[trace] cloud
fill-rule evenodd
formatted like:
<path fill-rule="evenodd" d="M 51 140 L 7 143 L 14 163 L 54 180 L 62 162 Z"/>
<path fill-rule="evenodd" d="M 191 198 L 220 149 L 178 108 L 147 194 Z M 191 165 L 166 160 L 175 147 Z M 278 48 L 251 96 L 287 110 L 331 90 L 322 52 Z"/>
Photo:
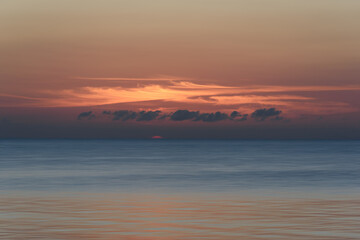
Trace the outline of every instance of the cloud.
<path fill-rule="evenodd" d="M 272 119 L 280 120 L 279 115 L 283 112 L 279 110 L 277 110 L 274 108 L 270 108 L 268 109 L 264 108 L 262 109 L 258 109 L 254 111 L 251 115 L 251 117 L 259 121 L 263 121 L 267 119 L 267 118 L 274 117 L 276 117 Z"/>
<path fill-rule="evenodd" d="M 158 117 L 161 112 L 161 111 L 142 111 L 138 113 L 138 118 L 135 120 L 140 121 L 150 121 L 154 120 Z"/>
<path fill-rule="evenodd" d="M 93 111 L 89 111 L 87 112 L 83 112 L 78 115 L 77 120 L 83 120 L 85 119 L 90 120 L 96 117 L 92 112 Z"/>
<path fill-rule="evenodd" d="M 232 120 L 239 121 L 246 121 L 248 117 L 248 114 L 239 114 L 241 113 L 237 111 L 233 111 L 230 115 L 230 117 Z"/>
<path fill-rule="evenodd" d="M 234 118 L 238 116 L 242 116 L 241 115 L 238 111 L 233 111 L 230 115 L 231 118 Z"/>
<path fill-rule="evenodd" d="M 181 80 L 175 79 L 167 82 L 149 83 L 144 83 L 131 87 L 121 84 L 114 87 L 102 87 L 88 86 L 76 89 L 68 89 L 56 91 L 47 91 L 48 97 L 38 100 L 41 106 L 86 106 L 101 105 L 121 103 L 131 103 L 147 101 L 165 101 L 178 102 L 191 104 L 198 103 L 216 105 L 251 104 L 274 105 L 290 105 L 289 101 L 297 106 L 302 102 L 315 101 L 313 97 L 295 95 L 292 93 L 316 92 L 323 91 L 360 90 L 360 86 L 226 86 L 218 84 L 201 84 L 195 83 L 189 80 Z M 301 102 L 297 104 L 292 102 Z"/>
<path fill-rule="evenodd" d="M 182 109 L 174 112 L 168 113 L 163 113 L 159 110 L 151 111 L 139 111 L 139 112 L 128 110 L 120 110 L 112 112 L 107 110 L 102 111 L 102 114 L 108 116 L 112 116 L 112 120 L 116 120 L 127 121 L 131 120 L 142 121 L 148 121 L 169 119 L 171 121 L 189 121 L 214 122 L 227 120 L 234 121 L 244 121 L 248 120 L 249 114 L 242 114 L 238 111 L 234 111 L 229 114 L 224 112 L 216 111 L 218 112 L 202 113 L 199 111 L 194 111 Z M 256 109 L 251 115 L 252 118 L 262 121 L 273 116 L 272 120 L 283 120 L 284 118 L 279 116 L 281 111 L 274 108 L 264 109 Z M 79 114 L 78 119 L 92 119 L 96 116 L 90 111 L 88 112 L 84 112 Z"/>
<path fill-rule="evenodd" d="M 26 106 L 24 107 L 30 106 L 37 105 L 43 101 L 43 99 L 39 98 L 23 96 L 19 95 L 15 95 L 11 94 L 0 93 L 0 107 L 4 107 L 21 106 Z"/>
<path fill-rule="evenodd" d="M 226 113 L 220 112 L 218 111 L 214 113 L 201 113 L 198 111 L 181 110 L 177 110 L 176 112 L 170 114 L 169 116 L 171 121 L 181 121 L 190 120 L 195 121 L 210 122 L 214 122 L 226 120 L 239 121 L 243 121 L 247 120 L 248 114 L 241 114 L 237 111 L 233 111 L 230 115 Z"/>
<path fill-rule="evenodd" d="M 194 121 L 212 122 L 220 121 L 230 119 L 229 115 L 225 113 L 217 112 L 213 113 L 204 113 L 199 115 Z"/>
<path fill-rule="evenodd" d="M 242 114 L 240 118 L 237 118 L 233 120 L 240 121 L 244 121 L 248 120 L 248 114 L 244 114 L 243 116 Z"/>
<path fill-rule="evenodd" d="M 151 121 L 157 119 L 157 118 L 160 114 L 162 112 L 158 110 L 154 111 L 143 111 L 137 112 L 126 110 L 120 110 L 112 113 L 113 116 L 113 120 L 119 120 L 126 121 L 130 120 L 143 121 Z M 111 113 L 110 111 L 103 111 L 103 114 L 106 115 L 110 115 Z"/>
<path fill-rule="evenodd" d="M 168 114 L 163 114 L 156 119 L 161 120 L 163 120 L 167 118 L 171 117 L 171 115 L 172 113 Z"/>
<path fill-rule="evenodd" d="M 234 86 L 230 86 L 221 84 L 197 82 L 194 80 L 169 76 L 134 78 L 93 78 L 82 77 L 82 79 L 99 80 L 97 86 L 93 86 L 91 81 L 86 82 L 87 86 L 72 89 L 44 90 L 38 93 L 36 98 L 21 96 L 5 95 L 0 93 L 0 106 L 67 107 L 92 106 L 115 104 L 119 107 L 123 105 L 128 104 L 125 108 L 145 108 L 144 103 L 148 109 L 155 109 L 160 103 L 162 107 L 169 108 L 194 108 L 210 111 L 214 109 L 222 111 L 249 106 L 246 111 L 251 111 L 252 108 L 263 108 L 274 107 L 284 109 L 293 115 L 305 114 L 318 114 L 327 115 L 354 112 L 358 111 L 358 107 L 354 104 L 345 101 L 340 103 L 340 98 L 330 98 L 330 92 L 340 91 L 337 94 L 343 94 L 341 91 L 352 91 L 348 94 L 356 94 L 360 89 L 360 85 L 334 86 L 266 86 L 262 85 Z M 118 80 L 114 86 L 101 85 L 101 79 L 106 80 Z M 121 81 L 133 81 L 137 81 L 137 84 L 129 84 Z M 329 92 L 320 95 L 319 92 Z"/>
<path fill-rule="evenodd" d="M 107 115 L 111 115 L 111 111 L 106 111 L 106 110 L 102 112 L 102 114 Z"/>
<path fill-rule="evenodd" d="M 194 112 L 196 111 L 182 110 L 177 110 L 177 111 L 172 114 L 171 113 L 170 119 L 173 121 L 181 121 L 193 119 L 198 117 L 199 115 L 199 111 Z"/>
<path fill-rule="evenodd" d="M 83 80 L 105 81 L 175 81 L 188 80 L 192 80 L 190 79 L 185 77 L 181 77 L 165 75 L 156 75 L 158 76 L 150 77 L 140 77 L 136 78 L 132 77 L 71 77 L 72 79 Z"/>
<path fill-rule="evenodd" d="M 113 120 L 119 120 L 126 121 L 131 119 L 135 119 L 137 117 L 137 113 L 132 111 L 126 110 L 121 110 L 113 112 Z"/>

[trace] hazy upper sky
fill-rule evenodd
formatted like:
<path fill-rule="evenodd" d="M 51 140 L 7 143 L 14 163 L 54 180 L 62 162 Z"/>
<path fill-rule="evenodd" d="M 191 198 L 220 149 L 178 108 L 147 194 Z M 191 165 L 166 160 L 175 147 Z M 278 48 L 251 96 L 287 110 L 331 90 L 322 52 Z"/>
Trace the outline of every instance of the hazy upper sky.
<path fill-rule="evenodd" d="M 99 112 L 91 121 L 99 121 L 99 113 L 104 110 L 114 111 L 118 110 L 147 111 L 161 110 L 164 115 L 180 109 L 212 113 L 218 111 L 229 114 L 234 110 L 250 116 L 256 109 L 273 108 L 281 111 L 283 117 L 294 122 L 305 118 L 316 126 L 318 122 L 309 119 L 326 119 L 336 126 L 349 125 L 356 127 L 359 123 L 360 78 L 360 0 L 318 0 L 314 1 L 292 0 L 152 0 L 66 0 L 60 1 L 38 0 L 2 0 L 0 11 L 0 116 L 16 122 L 19 117 L 27 124 L 42 121 L 56 125 L 46 113 L 52 111 L 55 119 L 65 121 L 76 120 L 81 111 Z"/>

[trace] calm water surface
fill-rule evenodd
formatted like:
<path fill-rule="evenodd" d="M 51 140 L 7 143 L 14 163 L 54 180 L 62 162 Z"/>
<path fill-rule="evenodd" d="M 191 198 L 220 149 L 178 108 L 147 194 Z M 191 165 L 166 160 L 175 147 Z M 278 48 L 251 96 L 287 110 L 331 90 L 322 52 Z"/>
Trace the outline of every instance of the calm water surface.
<path fill-rule="evenodd" d="M 0 239 L 178 239 L 356 239 L 360 239 L 360 141 L 178 141 L 162 140 L 126 141 L 92 140 L 87 141 L 73 140 L 1 140 L 0 148 Z"/>

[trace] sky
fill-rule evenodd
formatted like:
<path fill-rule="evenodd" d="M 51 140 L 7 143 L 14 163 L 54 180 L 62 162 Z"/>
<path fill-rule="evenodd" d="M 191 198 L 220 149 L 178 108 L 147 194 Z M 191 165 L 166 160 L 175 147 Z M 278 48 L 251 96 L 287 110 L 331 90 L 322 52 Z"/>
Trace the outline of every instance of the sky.
<path fill-rule="evenodd" d="M 151 138 L 155 136 L 166 138 L 177 138 L 306 139 L 360 139 L 360 31 L 358 27 L 360 4 L 359 0 L 320 0 L 314 1 L 290 0 L 153 0 L 76 0 L 51 1 L 45 0 L 2 0 L 0 11 L 0 138 Z"/>

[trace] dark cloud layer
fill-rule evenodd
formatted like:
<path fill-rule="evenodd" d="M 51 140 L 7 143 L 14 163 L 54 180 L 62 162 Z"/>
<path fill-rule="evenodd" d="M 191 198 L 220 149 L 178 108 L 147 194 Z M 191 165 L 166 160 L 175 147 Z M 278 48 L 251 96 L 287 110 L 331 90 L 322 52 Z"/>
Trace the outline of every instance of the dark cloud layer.
<path fill-rule="evenodd" d="M 126 121 L 130 120 L 143 121 L 151 121 L 157 119 L 158 116 L 160 115 L 161 111 L 143 111 L 137 112 L 126 110 L 120 110 L 112 113 L 113 117 L 113 120 L 117 120 Z M 106 115 L 111 115 L 111 112 L 109 111 L 103 111 L 103 114 Z"/>
<path fill-rule="evenodd" d="M 85 119 L 90 120 L 96 117 L 95 116 L 92 112 L 93 111 L 89 111 L 87 112 L 83 112 L 78 115 L 77 119 L 79 120 L 83 120 Z"/>
<path fill-rule="evenodd" d="M 233 111 L 230 115 L 226 113 L 219 112 L 211 113 L 200 113 L 199 111 L 179 110 L 170 115 L 170 120 L 177 121 L 191 120 L 196 121 L 211 122 L 215 122 L 225 120 L 239 121 L 243 121 L 247 120 L 248 114 L 241 114 L 237 111 Z"/>
<path fill-rule="evenodd" d="M 167 139 L 360 139 L 360 129 L 357 118 L 353 121 L 341 120 L 339 116 L 334 116 L 334 122 L 328 116 L 321 121 L 317 121 L 317 116 L 308 115 L 306 120 L 295 119 L 289 123 L 287 118 L 282 120 L 282 113 L 268 118 L 261 122 L 251 117 L 253 112 L 259 113 L 259 111 L 250 111 L 248 115 L 237 112 L 227 112 L 229 119 L 219 120 L 218 124 L 204 121 L 212 121 L 225 118 L 224 115 L 213 112 L 195 114 L 194 118 L 178 122 L 171 120 L 171 116 L 177 111 L 162 113 L 150 111 L 108 111 L 104 113 L 100 110 L 74 109 L 71 115 L 66 115 L 61 112 L 52 112 L 52 109 L 38 109 L 42 115 L 31 115 L 33 110 L 28 112 L 28 118 L 11 114 L 4 111 L 0 112 L 0 139 L 11 138 L 79 138 L 94 139 L 98 138 L 105 139 L 149 139 L 154 136 L 162 136 Z M 158 123 L 156 124 L 123 124 L 122 120 L 139 123 Z M 155 119 L 148 122 L 136 121 L 140 115 L 144 119 Z M 86 121 L 92 114 L 96 115 L 96 119 Z M 345 116 L 350 118 L 354 115 L 349 113 Z M 119 121 L 111 121 L 115 117 L 119 118 Z M 78 114 L 83 120 L 76 120 Z M 271 113 L 280 110 L 270 110 Z M 244 122 L 243 118 L 248 120 Z"/>
<path fill-rule="evenodd" d="M 231 118 L 234 118 L 238 116 L 242 116 L 241 115 L 238 111 L 233 111 L 230 115 Z"/>
<path fill-rule="evenodd" d="M 239 121 L 246 121 L 248 117 L 248 114 L 241 114 L 237 111 L 233 111 L 230 115 L 230 117 L 232 120 Z"/>
<path fill-rule="evenodd" d="M 168 119 L 171 121 L 184 121 L 188 120 L 192 121 L 211 122 L 215 122 L 227 120 L 236 121 L 244 121 L 248 120 L 249 114 L 242 114 L 238 111 L 234 111 L 229 114 L 222 112 L 217 111 L 212 113 L 200 113 L 200 111 L 193 111 L 181 109 L 171 113 L 163 113 L 159 110 L 153 111 L 143 111 L 137 112 L 129 110 L 120 110 L 112 112 L 106 110 L 101 113 L 104 115 L 111 116 L 112 120 L 129 121 L 127 120 L 146 121 L 161 120 Z M 262 109 L 257 109 L 251 114 L 251 118 L 259 121 L 263 121 L 267 119 L 276 120 L 283 120 L 283 117 L 278 116 L 283 112 L 274 108 Z M 95 118 L 95 116 L 92 111 L 80 113 L 77 118 L 79 120 L 87 119 L 89 120 Z"/>
<path fill-rule="evenodd" d="M 283 111 L 277 110 L 274 108 L 270 108 L 268 109 L 264 108 L 262 109 L 258 109 L 254 111 L 251 115 L 251 117 L 259 121 L 263 121 L 267 119 L 268 118 L 274 117 L 273 119 L 277 120 L 281 120 L 279 116 L 282 112 Z"/>
<path fill-rule="evenodd" d="M 228 114 L 219 112 L 211 113 L 201 113 L 198 111 L 180 110 L 175 111 L 170 117 L 170 120 L 175 121 L 193 120 L 194 121 L 213 122 L 230 119 L 232 119 Z"/>
<path fill-rule="evenodd" d="M 243 116 L 239 113 L 234 111 L 230 116 L 226 113 L 219 112 L 211 113 L 201 113 L 198 111 L 180 110 L 178 110 L 170 115 L 170 120 L 175 121 L 180 121 L 189 120 L 196 121 L 211 122 L 215 122 L 225 120 L 234 120 L 237 116 Z"/>
<path fill-rule="evenodd" d="M 178 121 L 191 120 L 197 118 L 199 115 L 199 111 L 180 110 L 179 110 L 177 110 L 177 111 L 172 114 L 171 113 L 170 120 L 174 121 Z"/>
<path fill-rule="evenodd" d="M 125 121 L 129 120 L 144 121 L 148 121 L 169 119 L 171 121 L 187 121 L 185 120 L 208 122 L 213 122 L 225 120 L 234 120 L 240 117 L 243 119 L 248 115 L 242 115 L 239 113 L 233 114 L 230 116 L 226 113 L 219 112 L 211 113 L 200 113 L 199 111 L 179 110 L 172 113 L 164 114 L 160 111 L 143 111 L 137 112 L 126 110 L 120 110 L 112 113 L 113 117 L 113 120 L 120 120 Z M 112 114 L 108 111 L 104 111 L 103 114 L 106 115 Z"/>
<path fill-rule="evenodd" d="M 161 112 L 161 111 L 142 111 L 138 113 L 138 118 L 135 120 L 140 121 L 151 121 L 157 119 L 157 118 Z"/>
<path fill-rule="evenodd" d="M 127 120 L 146 121 L 161 120 L 168 119 L 171 121 L 191 121 L 212 122 L 216 122 L 225 120 L 238 121 L 244 121 L 248 120 L 249 114 L 242 114 L 238 111 L 234 111 L 230 114 L 225 113 L 220 111 L 209 113 L 200 113 L 200 111 L 178 110 L 174 112 L 168 113 L 163 113 L 159 110 L 155 111 L 142 111 L 138 112 L 127 110 L 119 110 L 114 112 L 108 111 L 103 111 L 102 114 L 105 115 L 112 116 L 112 120 L 129 121 Z M 78 118 L 85 118 L 89 116 L 90 112 L 85 112 L 80 114 Z M 264 109 L 260 109 L 255 111 L 252 116 L 258 115 L 261 116 L 261 111 L 260 113 L 256 112 Z M 271 115 L 272 111 L 271 109 L 266 109 L 266 114 Z M 270 111 L 270 113 L 267 112 Z"/>
<path fill-rule="evenodd" d="M 113 120 L 120 120 L 124 121 L 132 119 L 135 119 L 137 116 L 138 115 L 134 112 L 127 110 L 120 110 L 112 113 L 113 116 Z M 112 112 L 108 111 L 104 111 L 103 114 L 109 115 Z"/>
<path fill-rule="evenodd" d="M 210 122 L 214 122 L 223 120 L 230 119 L 230 117 L 225 113 L 217 112 L 215 113 L 204 113 L 199 115 L 195 120 L 196 121 Z"/>

